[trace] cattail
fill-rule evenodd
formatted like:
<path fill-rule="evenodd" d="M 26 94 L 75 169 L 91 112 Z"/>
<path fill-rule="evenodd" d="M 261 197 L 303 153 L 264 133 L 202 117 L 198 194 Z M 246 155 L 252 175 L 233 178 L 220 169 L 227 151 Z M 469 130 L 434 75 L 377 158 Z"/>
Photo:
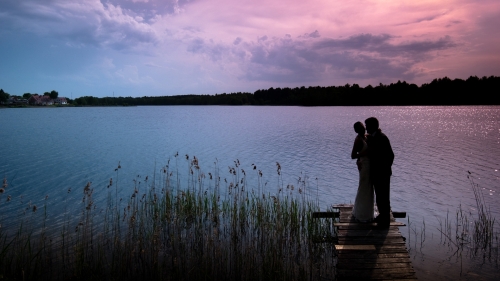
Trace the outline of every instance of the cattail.
<path fill-rule="evenodd" d="M 4 176 L 2 188 L 7 188 L 8 185 L 7 180 Z"/>
<path fill-rule="evenodd" d="M 120 169 L 121 167 L 120 162 L 120 160 L 117 168 Z"/>
<path fill-rule="evenodd" d="M 34 204 L 32 209 L 34 213 L 35 212 L 37 211 L 37 206 L 35 205 Z"/>

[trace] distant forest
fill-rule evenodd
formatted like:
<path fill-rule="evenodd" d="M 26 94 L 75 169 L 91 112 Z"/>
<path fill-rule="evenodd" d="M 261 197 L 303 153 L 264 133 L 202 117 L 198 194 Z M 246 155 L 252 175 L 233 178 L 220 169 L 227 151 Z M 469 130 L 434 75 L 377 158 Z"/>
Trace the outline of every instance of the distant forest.
<path fill-rule="evenodd" d="M 286 105 L 309 106 L 345 106 L 368 105 L 500 105 L 500 77 L 493 76 L 480 78 L 472 76 L 467 79 L 451 79 L 447 77 L 435 79 L 430 83 L 419 86 L 400 81 L 386 85 L 380 84 L 374 87 L 370 85 L 363 88 L 356 84 L 350 85 L 321 87 L 271 88 L 263 90 L 258 90 L 253 93 L 241 92 L 209 95 L 146 96 L 142 97 L 105 97 L 101 98 L 90 96 L 85 96 L 69 101 L 75 106 L 111 106 L 118 105 L 122 106 L 151 105 Z"/>

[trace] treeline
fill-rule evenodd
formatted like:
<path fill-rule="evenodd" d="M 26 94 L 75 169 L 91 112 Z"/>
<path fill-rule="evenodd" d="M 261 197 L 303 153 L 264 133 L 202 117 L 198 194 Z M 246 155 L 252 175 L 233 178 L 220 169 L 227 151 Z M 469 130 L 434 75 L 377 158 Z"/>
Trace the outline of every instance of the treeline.
<path fill-rule="evenodd" d="M 410 84 L 405 81 L 383 85 L 373 86 L 369 85 L 363 88 L 356 84 L 351 85 L 322 87 L 273 88 L 258 90 L 253 93 L 243 92 L 208 95 L 147 96 L 141 97 L 105 97 L 101 98 L 90 96 L 86 96 L 74 99 L 71 103 L 78 106 L 122 106 L 153 105 L 289 105 L 312 106 L 342 106 L 365 105 L 500 105 L 500 77 L 493 76 L 480 78 L 472 76 L 467 79 L 451 79 L 447 77 L 435 79 L 430 83 L 423 84 L 419 87 L 415 84 Z"/>
<path fill-rule="evenodd" d="M 352 85 L 322 87 L 270 88 L 266 90 L 258 90 L 253 93 L 242 92 L 211 95 L 190 95 L 138 97 L 110 97 L 98 98 L 90 96 L 81 97 L 74 100 L 74 104 L 79 105 L 168 105 L 293 105 L 310 106 L 391 105 L 500 105 L 500 77 L 491 76 L 479 78 L 471 75 L 467 80 L 457 79 L 452 80 L 447 77 L 435 79 L 430 83 L 419 86 L 400 81 L 386 85 L 380 84 L 374 87 L 370 85 L 363 88 L 356 84 Z"/>
<path fill-rule="evenodd" d="M 37 95 L 39 94 L 24 93 L 22 96 L 18 95 L 12 95 L 6 92 L 2 89 L 0 89 L 0 103 L 5 103 L 9 98 L 22 99 L 28 99 L 33 95 Z M 56 99 L 57 98 L 59 94 L 57 91 L 53 90 L 50 92 L 44 92 L 43 96 L 48 96 L 52 99 Z"/>

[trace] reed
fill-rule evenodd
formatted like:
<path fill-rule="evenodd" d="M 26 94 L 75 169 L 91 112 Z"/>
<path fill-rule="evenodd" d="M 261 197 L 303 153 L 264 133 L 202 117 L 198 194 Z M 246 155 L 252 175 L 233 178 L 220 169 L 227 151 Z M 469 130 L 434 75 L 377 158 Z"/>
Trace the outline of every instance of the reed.
<path fill-rule="evenodd" d="M 495 229 L 495 219 L 492 215 L 490 209 L 485 204 L 484 196 L 478 184 L 475 183 L 470 171 L 467 176 L 473 192 L 476 203 L 475 213 L 463 210 L 461 204 L 456 211 L 454 225 L 448 213 L 444 221 L 439 220 L 440 225 L 439 230 L 443 244 L 454 247 L 458 252 L 466 249 L 471 257 L 480 257 L 498 262 L 499 258 L 500 246 L 498 239 L 499 235 L 498 229 Z"/>
<path fill-rule="evenodd" d="M 90 182 L 84 185 L 81 208 L 76 222 L 68 215 L 66 221 L 60 229 L 51 229 L 50 236 L 46 230 L 52 227 L 46 224 L 49 205 L 45 204 L 43 212 L 34 207 L 19 217 L 18 230 L 12 234 L 0 227 L 0 279 L 11 280 L 159 280 L 318 280 L 322 278 L 333 279 L 334 259 L 333 245 L 313 243 L 314 237 L 334 236 L 331 223 L 312 218 L 312 212 L 319 211 L 318 203 L 309 201 L 304 194 L 308 184 L 305 180 L 299 180 L 297 188 L 289 184 L 285 189 L 281 175 L 281 167 L 277 162 L 279 182 L 276 193 L 265 192 L 262 183 L 262 172 L 253 164 L 248 170 L 258 174 L 257 189 L 248 187 L 246 172 L 238 160 L 229 168 L 230 176 L 222 180 L 217 161 L 213 171 L 206 174 L 200 169 L 197 157 L 185 156 L 188 169 L 188 179 L 180 180 L 178 164 L 179 160 L 176 153 L 175 167 L 170 167 L 170 160 L 159 170 L 161 175 L 154 174 L 153 179 L 138 177 L 134 180 L 126 200 L 119 199 L 118 180 L 120 165 L 116 169 L 116 179 L 111 179 L 107 187 L 96 187 Z M 103 192 L 107 193 L 105 206 L 98 206 L 93 199 Z M 9 202 L 3 200 L 0 204 L 0 209 Z M 8 187 L 4 179 L 4 191 Z"/>

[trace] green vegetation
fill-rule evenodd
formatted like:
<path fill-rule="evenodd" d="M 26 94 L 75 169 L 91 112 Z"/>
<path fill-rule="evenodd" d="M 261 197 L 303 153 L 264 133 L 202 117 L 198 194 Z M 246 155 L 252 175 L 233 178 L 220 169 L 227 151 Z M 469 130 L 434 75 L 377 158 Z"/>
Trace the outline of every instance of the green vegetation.
<path fill-rule="evenodd" d="M 262 172 L 253 164 L 251 170 L 258 178 L 257 189 L 248 190 L 245 171 L 237 160 L 229 170 L 232 178 L 220 180 L 218 164 L 208 175 L 201 171 L 196 158 L 185 157 L 189 174 L 186 185 L 180 183 L 178 164 L 181 160 L 175 155 L 175 167 L 170 167 L 170 162 L 151 178 L 138 176 L 132 185 L 126 188 L 132 192 L 126 200 L 118 199 L 120 165 L 115 169 L 116 177 L 106 186 L 94 188 L 90 182 L 83 187 L 83 196 L 79 218 L 75 221 L 69 217 L 69 210 L 65 212 L 67 219 L 60 230 L 46 225 L 48 202 L 42 208 L 32 205 L 18 218 L 17 231 L 0 228 L 0 279 L 9 280 L 228 280 L 318 280 L 322 278 L 333 279 L 334 266 L 333 245 L 325 243 L 313 243 L 320 238 L 333 236 L 331 222 L 311 218 L 312 212 L 319 210 L 318 206 L 309 199 L 305 192 L 309 187 L 307 182 L 301 180 L 297 186 L 282 186 L 276 195 L 260 192 L 263 187 L 261 182 Z M 6 200 L 1 197 L 8 189 L 8 181 L 4 179 L 0 201 L 0 209 L 14 202 L 10 197 Z M 103 195 L 107 198 L 105 206 L 97 206 L 94 197 Z M 277 164 L 279 180 L 281 167 Z"/>

